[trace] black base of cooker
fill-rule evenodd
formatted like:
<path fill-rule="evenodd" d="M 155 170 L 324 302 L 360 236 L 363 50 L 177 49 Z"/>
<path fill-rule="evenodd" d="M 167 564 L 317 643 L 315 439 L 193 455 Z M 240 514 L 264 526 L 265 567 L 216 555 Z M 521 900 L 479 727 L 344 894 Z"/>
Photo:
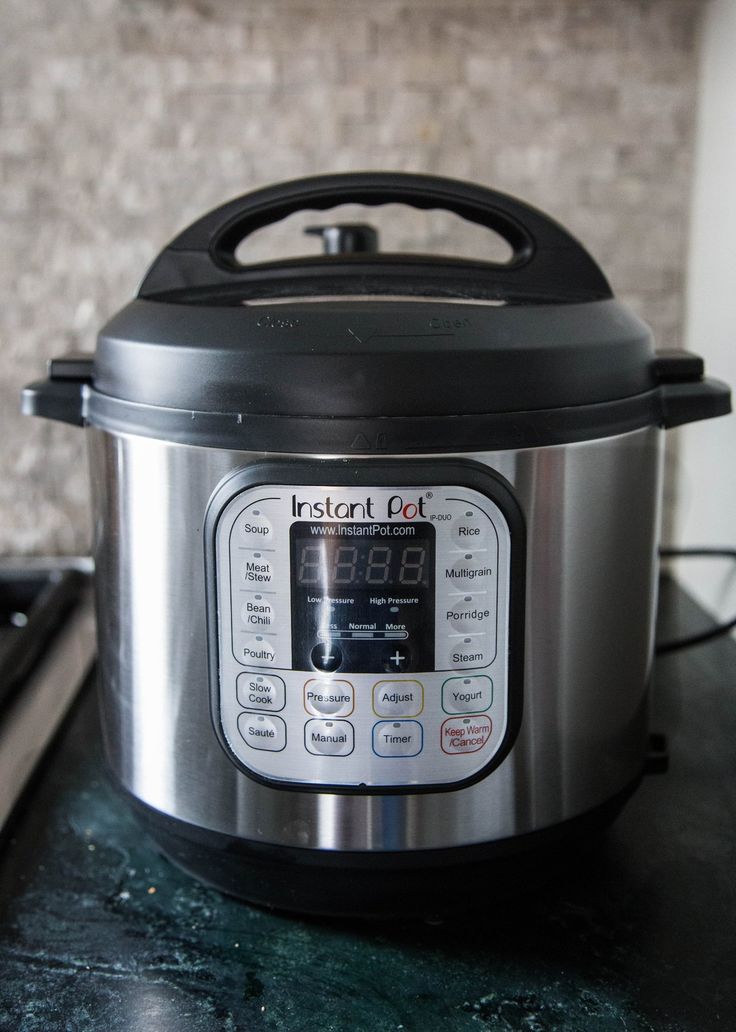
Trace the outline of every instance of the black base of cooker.
<path fill-rule="evenodd" d="M 491 843 L 444 849 L 383 853 L 344 852 L 266 845 L 210 831 L 170 817 L 132 798 L 136 812 L 164 854 L 176 865 L 210 886 L 259 906 L 326 917 L 394 918 L 408 917 L 443 918 L 471 903 L 474 911 L 511 902 L 554 879 L 569 874 L 587 858 L 599 835 L 616 817 L 638 784 L 639 779 L 610 799 L 582 815 L 546 829 Z"/>

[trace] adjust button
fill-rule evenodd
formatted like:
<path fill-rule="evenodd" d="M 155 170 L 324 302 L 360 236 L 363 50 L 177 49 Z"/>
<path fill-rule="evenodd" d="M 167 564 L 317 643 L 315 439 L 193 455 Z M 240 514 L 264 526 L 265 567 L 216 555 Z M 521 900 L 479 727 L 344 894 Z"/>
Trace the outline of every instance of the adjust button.
<path fill-rule="evenodd" d="M 285 683 L 282 678 L 275 676 L 258 675 L 250 673 L 242 673 L 237 676 L 236 689 L 238 703 L 245 709 L 264 712 L 274 712 L 282 710 L 285 705 Z"/>
<path fill-rule="evenodd" d="M 418 721 L 410 720 L 403 721 L 381 721 L 374 725 L 373 732 L 373 750 L 376 755 L 383 757 L 410 757 L 418 755 L 421 751 L 423 746 L 423 727 Z"/>
<path fill-rule="evenodd" d="M 419 715 L 422 711 L 424 703 L 424 689 L 422 684 L 415 680 L 382 680 L 375 684 L 373 690 L 373 708 L 375 713 L 380 716 L 399 717 Z"/>
<path fill-rule="evenodd" d="M 331 720 L 314 719 L 307 721 L 304 730 L 305 749 L 314 755 L 341 756 L 346 756 L 352 753 L 354 748 L 354 728 L 350 722 L 343 720 Z"/>
<path fill-rule="evenodd" d="M 241 713 L 238 718 L 238 730 L 248 746 L 257 750 L 278 752 L 284 750 L 286 743 L 286 725 L 283 719 L 276 716 L 268 716 L 260 714 Z"/>
<path fill-rule="evenodd" d="M 354 689 L 350 682 L 343 680 L 336 680 L 314 678 L 307 681 L 304 687 L 304 705 L 307 712 L 316 715 L 341 716 L 347 716 L 352 713 L 354 706 Z"/>

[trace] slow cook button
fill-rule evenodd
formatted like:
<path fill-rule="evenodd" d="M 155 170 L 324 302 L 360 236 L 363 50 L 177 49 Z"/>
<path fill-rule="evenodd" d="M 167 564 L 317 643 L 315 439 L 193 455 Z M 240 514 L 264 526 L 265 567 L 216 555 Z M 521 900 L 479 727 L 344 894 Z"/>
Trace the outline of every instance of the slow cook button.
<path fill-rule="evenodd" d="M 243 584 L 254 587 L 261 586 L 267 586 L 273 583 L 273 567 L 271 561 L 259 551 L 253 551 L 241 558 L 240 565 L 240 579 Z"/>
<path fill-rule="evenodd" d="M 241 620 L 244 626 L 254 631 L 259 629 L 268 630 L 274 626 L 275 618 L 275 610 L 272 602 L 264 595 L 257 593 L 248 593 L 241 602 Z"/>
<path fill-rule="evenodd" d="M 316 755 L 337 756 L 346 756 L 352 753 L 354 748 L 354 729 L 350 722 L 343 720 L 312 719 L 306 722 L 304 731 L 306 751 Z"/>
<path fill-rule="evenodd" d="M 480 516 L 468 509 L 461 517 L 456 517 L 452 523 L 451 536 L 456 545 L 468 549 L 482 549 L 487 548 L 491 525 L 489 520 L 484 516 Z"/>
<path fill-rule="evenodd" d="M 422 712 L 424 702 L 423 698 L 424 692 L 423 685 L 415 680 L 382 680 L 375 684 L 373 690 L 373 708 L 376 715 L 389 717 L 416 716 Z"/>
<path fill-rule="evenodd" d="M 246 744 L 253 749 L 278 752 L 284 750 L 286 743 L 286 725 L 283 719 L 276 716 L 266 716 L 261 714 L 241 713 L 238 718 L 238 729 Z"/>
<path fill-rule="evenodd" d="M 270 547 L 274 537 L 273 526 L 260 509 L 256 506 L 255 508 L 248 508 L 238 516 L 236 523 L 237 531 L 237 543 L 253 548 L 264 547 Z"/>
<path fill-rule="evenodd" d="M 239 704 L 246 709 L 265 712 L 274 712 L 282 710 L 285 705 L 285 682 L 280 677 L 274 676 L 258 675 L 250 673 L 242 673 L 237 676 L 236 689 L 237 699 Z"/>
<path fill-rule="evenodd" d="M 445 720 L 441 727 L 441 748 L 447 755 L 460 755 L 476 752 L 483 748 L 489 740 L 492 729 L 492 722 L 488 716 L 481 715 L 472 717 L 458 717 Z"/>
<path fill-rule="evenodd" d="M 489 665 L 493 658 L 489 646 L 489 637 L 486 633 L 478 635 L 451 639 L 448 654 L 448 668 L 455 669 L 481 668 Z"/>
<path fill-rule="evenodd" d="M 446 713 L 457 713 L 464 714 L 481 712 L 488 709 L 492 705 L 493 689 L 491 678 L 486 675 L 464 677 L 450 677 L 442 684 L 442 706 Z"/>
<path fill-rule="evenodd" d="M 277 661 L 277 655 L 275 647 L 265 638 L 260 636 L 240 642 L 236 642 L 235 649 L 236 658 L 243 664 L 251 666 L 275 666 Z"/>
<path fill-rule="evenodd" d="M 484 630 L 493 615 L 488 605 L 489 594 L 482 594 L 477 596 L 470 595 L 453 597 L 445 609 L 446 619 L 450 626 L 457 630 L 475 632 Z"/>
<path fill-rule="evenodd" d="M 410 720 L 404 721 L 381 721 L 374 725 L 373 732 L 373 750 L 376 755 L 383 757 L 410 757 L 418 755 L 421 751 L 423 746 L 423 727 L 418 721 Z"/>
<path fill-rule="evenodd" d="M 345 680 L 309 679 L 304 686 L 304 705 L 307 712 L 316 715 L 347 716 L 352 713 L 354 706 L 354 689 L 351 683 Z"/>
<path fill-rule="evenodd" d="M 467 553 L 455 560 L 452 566 L 445 569 L 444 581 L 446 586 L 453 585 L 457 588 L 466 590 L 472 588 L 484 590 L 488 587 L 494 574 L 493 568 L 482 551 L 476 556 L 471 553 Z"/>

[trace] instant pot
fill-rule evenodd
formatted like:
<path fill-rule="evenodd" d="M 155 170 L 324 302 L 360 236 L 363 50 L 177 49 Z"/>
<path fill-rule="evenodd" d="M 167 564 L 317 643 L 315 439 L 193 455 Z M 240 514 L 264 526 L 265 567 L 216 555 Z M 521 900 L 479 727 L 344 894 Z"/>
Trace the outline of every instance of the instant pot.
<path fill-rule="evenodd" d="M 728 388 L 704 377 L 702 360 L 689 353 L 654 350 L 650 329 L 615 298 L 601 270 L 580 244 L 551 218 L 507 195 L 453 180 L 395 172 L 314 177 L 259 190 L 212 211 L 175 238 L 154 261 L 135 299 L 102 329 L 95 355 L 53 359 L 47 379 L 24 390 L 25 412 L 88 427 L 94 518 L 99 661 L 104 739 L 108 762 L 166 854 L 203 880 L 258 903 L 323 914 L 377 914 L 472 909 L 496 890 L 495 870 L 523 871 L 523 859 L 584 839 L 615 816 L 646 770 L 664 429 L 730 411 Z M 253 265 L 238 261 L 252 232 L 300 210 L 324 210 L 348 202 L 446 209 L 505 238 L 513 254 L 507 263 L 380 252 L 376 231 L 360 224 L 320 226 L 325 254 Z"/>

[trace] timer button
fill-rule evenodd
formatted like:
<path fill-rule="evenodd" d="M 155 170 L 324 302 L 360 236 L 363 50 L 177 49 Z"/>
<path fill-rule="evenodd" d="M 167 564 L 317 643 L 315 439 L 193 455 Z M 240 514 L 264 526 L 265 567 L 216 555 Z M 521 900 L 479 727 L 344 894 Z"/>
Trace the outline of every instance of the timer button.
<path fill-rule="evenodd" d="M 342 661 L 342 651 L 337 645 L 331 642 L 321 642 L 314 646 L 311 652 L 311 661 L 315 669 L 325 672 L 332 672 L 338 669 Z"/>
<path fill-rule="evenodd" d="M 382 721 L 374 725 L 372 739 L 374 753 L 379 756 L 386 757 L 410 757 L 418 755 L 422 751 L 423 745 L 423 727 L 418 721 L 410 720 L 401 721 Z"/>

